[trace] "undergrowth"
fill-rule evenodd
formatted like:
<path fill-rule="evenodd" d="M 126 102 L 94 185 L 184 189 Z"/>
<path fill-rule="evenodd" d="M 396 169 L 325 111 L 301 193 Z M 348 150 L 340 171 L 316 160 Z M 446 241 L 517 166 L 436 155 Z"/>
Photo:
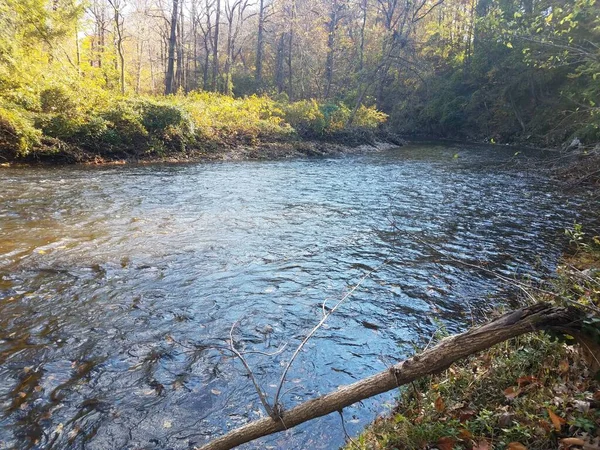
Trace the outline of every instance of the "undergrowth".
<path fill-rule="evenodd" d="M 544 333 L 534 333 L 510 340 L 454 365 L 441 374 L 420 379 L 402 391 L 395 408 L 389 416 L 378 419 L 357 438 L 347 444 L 346 450 L 377 450 L 381 449 L 416 450 L 429 449 L 450 450 L 455 449 L 478 450 L 502 449 L 515 450 L 581 449 L 600 450 L 600 383 L 597 374 L 592 373 L 600 355 L 587 355 L 571 338 Z M 538 300 L 581 305 L 590 312 L 587 331 L 591 339 L 600 344 L 598 313 L 600 306 L 600 239 L 585 234 L 579 226 L 567 231 L 571 242 L 571 249 L 563 259 L 556 276 L 543 291 L 536 291 Z"/>
<path fill-rule="evenodd" d="M 386 120 L 387 116 L 373 108 L 362 107 L 354 114 L 345 104 L 323 104 L 314 100 L 294 102 L 284 100 L 276 101 L 266 96 L 236 98 L 208 92 L 195 92 L 165 97 L 133 96 L 114 96 L 101 89 L 79 85 L 55 84 L 34 90 L 29 86 L 10 86 L 4 90 L 0 87 L 0 159 L 7 161 L 22 158 L 44 158 L 57 152 L 72 153 L 75 159 L 89 157 L 136 159 L 145 157 L 213 152 L 237 146 L 258 146 L 262 143 L 292 142 L 304 139 L 328 140 L 350 145 L 368 143 L 373 140 L 373 134 Z"/>

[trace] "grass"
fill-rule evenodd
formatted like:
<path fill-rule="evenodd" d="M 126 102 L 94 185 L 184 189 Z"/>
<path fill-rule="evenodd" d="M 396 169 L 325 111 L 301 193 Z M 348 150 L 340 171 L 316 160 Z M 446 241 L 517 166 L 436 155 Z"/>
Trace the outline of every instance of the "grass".
<path fill-rule="evenodd" d="M 600 450 L 600 383 L 597 376 L 590 371 L 590 358 L 571 339 L 544 333 L 536 333 L 513 339 L 454 365 L 441 374 L 421 379 L 402 391 L 394 411 L 386 417 L 379 418 L 356 439 L 346 445 L 346 450 L 404 449 L 409 450 L 435 449 L 444 450 L 460 449 L 471 450 L 501 449 L 518 450 L 579 449 Z M 549 282 L 552 295 L 544 294 L 539 300 L 582 304 L 590 311 L 600 306 L 600 242 L 583 234 L 580 227 L 570 231 L 572 250 L 564 259 L 555 279 Z M 590 314 L 588 330 L 591 338 L 600 343 L 600 322 L 597 315 Z"/>

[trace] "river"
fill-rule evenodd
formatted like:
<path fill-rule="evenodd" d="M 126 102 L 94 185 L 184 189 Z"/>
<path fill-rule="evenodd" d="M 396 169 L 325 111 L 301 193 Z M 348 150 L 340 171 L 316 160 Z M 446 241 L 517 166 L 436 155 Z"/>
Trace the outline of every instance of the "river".
<path fill-rule="evenodd" d="M 381 370 L 410 353 L 414 345 L 425 345 L 436 330 L 462 331 L 508 301 L 514 292 L 488 273 L 460 265 L 459 259 L 506 275 L 537 278 L 551 273 L 564 243 L 563 232 L 577 218 L 577 208 L 554 183 L 512 164 L 514 149 L 418 144 L 388 151 L 326 159 L 109 167 L 9 168 L 0 170 L 0 448 L 189 449 L 220 433 L 263 415 L 256 395 L 241 363 L 224 350 L 233 323 L 239 323 L 234 333 L 237 348 L 246 352 L 272 353 L 288 344 L 278 356 L 249 353 L 247 359 L 269 395 L 273 394 L 284 365 L 305 334 L 322 318 L 324 302 L 331 307 L 366 274 L 373 272 L 305 348 L 290 372 L 282 403 L 288 407 Z M 335 449 L 345 441 L 339 415 L 330 415 L 245 448 Z M 390 393 L 343 411 L 348 432 L 355 435 L 394 400 Z"/>

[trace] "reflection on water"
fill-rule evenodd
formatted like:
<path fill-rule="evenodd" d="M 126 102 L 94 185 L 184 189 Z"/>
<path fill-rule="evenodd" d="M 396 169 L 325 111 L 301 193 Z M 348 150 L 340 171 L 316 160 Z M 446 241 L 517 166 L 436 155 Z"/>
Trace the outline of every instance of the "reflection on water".
<path fill-rule="evenodd" d="M 456 257 L 510 274 L 538 276 L 551 268 L 559 250 L 551 245 L 564 227 L 573 222 L 574 214 L 553 184 L 498 165 L 510 155 L 487 150 L 415 146 L 378 154 L 334 159 L 192 165 L 103 168 L 17 168 L 0 171 L 0 448 L 181 449 L 204 443 L 206 438 L 261 416 L 260 404 L 240 363 L 220 351 L 234 322 L 242 320 L 237 337 L 245 349 L 271 352 L 286 342 L 291 344 L 278 357 L 250 356 L 250 362 L 267 391 L 272 395 L 283 366 L 306 331 L 319 320 L 323 301 L 334 302 L 366 273 L 389 258 L 390 262 L 374 273 L 307 346 L 291 372 L 284 400 L 287 407 L 383 369 L 435 330 L 438 317 L 452 330 L 464 329 L 477 316 L 500 300 L 504 288 L 498 281 L 440 257 L 417 241 L 421 238 Z M 344 441 L 338 416 L 331 415 L 246 448 L 334 448 Z M 356 433 L 393 396 L 387 395 L 345 411 L 349 430 Z"/>

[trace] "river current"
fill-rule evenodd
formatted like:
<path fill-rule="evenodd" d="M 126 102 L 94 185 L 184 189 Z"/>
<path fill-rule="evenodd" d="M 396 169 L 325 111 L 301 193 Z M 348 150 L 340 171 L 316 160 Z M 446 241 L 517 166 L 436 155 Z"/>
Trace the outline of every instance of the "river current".
<path fill-rule="evenodd" d="M 453 145 L 412 145 L 388 151 L 325 159 L 111 167 L 9 168 L 0 172 L 0 449 L 187 449 L 264 414 L 242 363 L 225 350 L 233 323 L 236 348 L 243 352 L 268 395 L 273 395 L 284 366 L 303 337 L 338 300 L 366 275 L 361 285 L 306 346 L 290 371 L 282 400 L 286 408 L 382 370 L 424 344 L 441 326 L 451 332 L 464 330 L 513 298 L 514 291 L 489 273 L 460 264 L 471 263 L 508 276 L 538 278 L 551 274 L 564 243 L 563 233 L 577 218 L 577 208 L 551 180 L 525 172 L 514 160 L 514 150 Z M 339 415 L 334 414 L 249 445 L 244 448 L 305 449 L 336 449 L 345 439 Z M 344 410 L 347 431 L 355 435 L 394 400 L 394 392 Z"/>

